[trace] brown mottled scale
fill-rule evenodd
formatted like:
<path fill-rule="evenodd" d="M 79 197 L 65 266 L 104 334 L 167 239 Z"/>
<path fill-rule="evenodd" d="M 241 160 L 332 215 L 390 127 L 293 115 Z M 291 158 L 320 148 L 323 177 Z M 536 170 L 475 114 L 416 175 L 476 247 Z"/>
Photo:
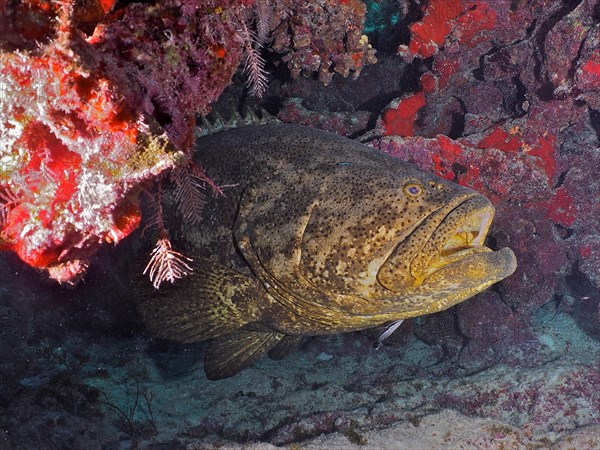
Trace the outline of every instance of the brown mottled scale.
<path fill-rule="evenodd" d="M 196 144 L 196 159 L 212 180 L 224 187 L 225 196 L 209 199 L 201 226 L 183 226 L 183 252 L 194 257 L 194 274 L 158 291 L 143 286 L 139 296 L 139 308 L 149 327 L 160 336 L 186 342 L 211 339 L 204 365 L 209 378 L 216 379 L 232 376 L 269 350 L 288 347 L 302 336 L 347 332 L 381 325 L 392 321 L 437 312 L 469 298 L 512 273 L 517 265 L 511 249 L 493 251 L 482 245 L 495 211 L 490 202 L 478 193 L 442 179 L 364 145 L 330 133 L 296 125 L 275 123 L 240 128 L 199 138 Z"/>

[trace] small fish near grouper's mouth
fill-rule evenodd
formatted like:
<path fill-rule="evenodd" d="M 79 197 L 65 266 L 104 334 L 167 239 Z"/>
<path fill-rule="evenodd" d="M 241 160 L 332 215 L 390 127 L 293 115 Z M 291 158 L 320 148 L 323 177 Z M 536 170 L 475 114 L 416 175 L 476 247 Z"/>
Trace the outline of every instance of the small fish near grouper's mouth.
<path fill-rule="evenodd" d="M 492 250 L 484 245 L 494 214 L 494 206 L 481 194 L 425 172 L 413 165 L 332 133 L 300 126 L 279 123 L 240 128 L 198 138 L 196 160 L 216 184 L 230 186 L 225 196 L 208 198 L 201 225 L 182 224 L 181 239 L 173 245 L 192 259 L 193 274 L 156 291 L 145 277 L 136 282 L 138 310 L 150 330 L 162 337 L 188 343 L 211 339 L 205 358 L 205 371 L 210 380 L 231 377 L 266 353 L 286 354 L 304 336 L 319 335 L 355 331 L 444 310 L 480 292 L 513 273 L 517 262 L 511 249 Z"/>

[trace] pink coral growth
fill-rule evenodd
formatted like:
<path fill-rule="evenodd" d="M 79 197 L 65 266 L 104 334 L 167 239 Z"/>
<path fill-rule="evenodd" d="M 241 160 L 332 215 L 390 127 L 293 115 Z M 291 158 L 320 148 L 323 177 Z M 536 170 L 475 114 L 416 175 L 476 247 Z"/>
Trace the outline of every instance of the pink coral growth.
<path fill-rule="evenodd" d="M 168 281 L 172 283 L 176 280 L 188 274 L 194 270 L 186 263 L 191 260 L 180 253 L 173 250 L 170 241 L 167 237 L 163 237 L 158 241 L 156 246 L 152 252 L 151 258 L 144 271 L 144 274 L 148 273 L 149 277 L 154 286 L 157 290 L 163 282 Z"/>
<path fill-rule="evenodd" d="M 0 3 L 0 13 L 10 21 L 0 31 L 0 88 L 0 110 L 2 117 L 0 132 L 0 249 L 15 251 L 28 265 L 47 270 L 52 278 L 70 283 L 84 271 L 95 251 L 104 242 L 117 243 L 138 226 L 141 218 L 137 197 L 143 182 L 156 180 L 162 172 L 181 165 L 189 168 L 196 115 L 206 115 L 244 60 L 251 90 L 258 95 L 268 84 L 259 52 L 260 44 L 279 54 L 295 75 L 318 70 L 325 83 L 336 73 L 357 75 L 365 64 L 375 61 L 374 51 L 361 33 L 366 8 L 360 1 L 316 0 L 311 2 L 235 0 L 169 0 L 153 3 L 128 3 L 120 7 L 114 0 L 65 1 L 29 0 L 24 2 Z M 180 197 L 195 202 L 183 212 L 188 218 L 201 207 L 201 190 L 195 193 L 187 189 Z M 187 187 L 212 184 L 196 170 Z M 256 27 L 256 39 L 248 27 Z"/>
<path fill-rule="evenodd" d="M 288 65 L 293 79 L 302 74 L 318 73 L 319 79 L 327 86 L 335 72 L 345 77 L 352 73 L 354 77 L 358 76 L 365 65 L 376 62 L 375 51 L 370 45 L 366 36 L 362 35 L 366 6 L 359 0 L 319 0 L 311 1 L 287 0 L 275 0 L 270 50 L 282 55 L 281 60 Z"/>
<path fill-rule="evenodd" d="M 530 192 L 545 192 L 547 180 L 542 171 L 538 166 L 536 159 L 528 155 L 512 153 L 506 153 L 496 149 L 491 149 L 483 151 L 465 143 L 454 141 L 444 136 L 439 136 L 433 139 L 427 139 L 420 137 L 412 137 L 402 138 L 394 136 L 388 136 L 377 141 L 377 146 L 382 150 L 399 158 L 413 162 L 424 169 L 433 171 L 442 177 L 475 189 L 483 193 L 496 203 L 502 199 L 510 192 L 520 185 L 527 184 Z M 512 177 L 505 177 L 505 173 L 510 173 Z"/>
<path fill-rule="evenodd" d="M 134 3 L 125 8 L 119 20 L 109 21 L 98 26 L 89 40 L 100 55 L 110 78 L 130 87 L 127 102 L 157 119 L 167 132 L 171 140 L 181 149 L 190 149 L 192 142 L 196 114 L 205 115 L 210 111 L 210 106 L 230 82 L 242 59 L 245 37 L 240 31 L 244 28 L 243 3 L 226 0 L 205 1 L 200 4 L 193 0 L 169 0 L 155 4 Z"/>

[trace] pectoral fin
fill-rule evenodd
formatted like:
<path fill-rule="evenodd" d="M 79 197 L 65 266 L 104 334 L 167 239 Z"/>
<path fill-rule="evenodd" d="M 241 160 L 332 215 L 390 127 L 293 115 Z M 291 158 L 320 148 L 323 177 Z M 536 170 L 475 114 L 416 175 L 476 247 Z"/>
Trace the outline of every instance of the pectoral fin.
<path fill-rule="evenodd" d="M 138 279 L 136 289 L 138 309 L 144 322 L 151 331 L 161 337 L 187 343 L 202 341 L 228 334 L 250 322 L 256 321 L 260 310 L 256 307 L 261 305 L 261 300 L 265 300 L 265 292 L 256 280 L 208 260 L 197 260 L 192 263 L 193 273 L 171 284 L 163 283 L 159 289 L 154 289 L 148 279 Z"/>
<path fill-rule="evenodd" d="M 278 343 L 286 336 L 279 333 L 269 332 L 237 330 L 232 333 L 213 340 L 209 345 L 205 356 L 204 367 L 207 378 L 211 380 L 218 380 L 230 377 L 252 364 L 266 352 Z"/>

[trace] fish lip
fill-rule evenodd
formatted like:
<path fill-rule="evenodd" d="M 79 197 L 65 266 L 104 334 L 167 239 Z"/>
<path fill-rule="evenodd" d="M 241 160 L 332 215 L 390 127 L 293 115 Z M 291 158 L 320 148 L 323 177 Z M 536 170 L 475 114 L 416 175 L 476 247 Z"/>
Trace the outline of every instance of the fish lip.
<path fill-rule="evenodd" d="M 494 207 L 490 204 L 483 206 L 470 215 L 466 216 L 462 223 L 457 227 L 449 240 L 445 244 L 441 252 L 442 255 L 451 255 L 465 251 L 453 245 L 453 239 L 461 234 L 468 235 L 470 232 L 473 236 L 473 240 L 469 242 L 467 249 L 484 247 L 484 242 L 486 238 L 493 220 L 494 214 Z"/>
<path fill-rule="evenodd" d="M 495 208 L 487 198 L 478 193 L 468 197 L 447 213 L 411 265 L 411 271 L 415 279 L 415 285 L 420 285 L 432 274 L 445 267 L 477 253 L 493 252 L 493 250 L 485 246 L 484 244 L 494 217 Z M 425 261 L 421 260 L 425 251 L 431 254 Z M 418 265 L 425 265 L 422 269 L 418 270 Z M 443 243 L 435 245 L 436 242 Z"/>

